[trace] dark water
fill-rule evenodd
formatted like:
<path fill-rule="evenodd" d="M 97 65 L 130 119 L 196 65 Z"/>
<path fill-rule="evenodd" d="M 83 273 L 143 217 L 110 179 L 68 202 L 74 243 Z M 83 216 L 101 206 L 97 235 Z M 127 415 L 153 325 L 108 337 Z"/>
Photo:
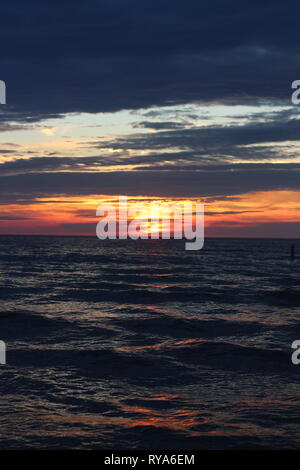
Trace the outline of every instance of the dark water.
<path fill-rule="evenodd" d="M 300 258 L 293 263 L 289 261 L 290 240 L 206 240 L 204 249 L 198 252 L 186 252 L 181 241 L 116 241 L 102 242 L 95 238 L 33 237 L 0 237 L 0 338 L 7 343 L 7 365 L 0 366 L 0 449 L 7 449 L 246 449 L 299 448 L 299 377 L 300 367 L 291 363 L 291 343 L 300 337 Z M 296 251 L 300 257 L 300 241 L 295 241 Z"/>

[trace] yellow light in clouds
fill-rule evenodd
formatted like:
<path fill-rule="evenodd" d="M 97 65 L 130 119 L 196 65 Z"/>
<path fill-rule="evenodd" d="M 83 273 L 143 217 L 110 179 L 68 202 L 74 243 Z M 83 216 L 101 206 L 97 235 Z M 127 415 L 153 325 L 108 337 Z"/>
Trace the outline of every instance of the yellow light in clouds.
<path fill-rule="evenodd" d="M 59 128 L 57 127 L 47 127 L 49 128 L 45 128 L 41 130 L 42 133 L 47 136 L 53 136 L 57 130 Z"/>

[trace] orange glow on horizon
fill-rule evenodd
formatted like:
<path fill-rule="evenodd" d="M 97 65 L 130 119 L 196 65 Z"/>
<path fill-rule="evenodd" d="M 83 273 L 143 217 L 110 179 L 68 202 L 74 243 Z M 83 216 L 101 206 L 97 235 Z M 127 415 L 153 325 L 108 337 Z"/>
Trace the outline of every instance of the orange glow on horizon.
<path fill-rule="evenodd" d="M 96 216 L 96 210 L 99 204 L 103 203 L 118 204 L 118 196 L 90 195 L 85 197 L 63 196 L 38 198 L 29 203 L 11 204 L 2 206 L 0 216 L 0 234 L 46 234 L 67 235 L 94 235 L 97 222 L 101 219 Z M 137 209 L 141 203 L 147 206 L 153 203 L 160 204 L 166 202 L 170 204 L 181 202 L 203 202 L 205 207 L 205 227 L 206 231 L 213 227 L 252 227 L 260 224 L 273 223 L 295 222 L 300 221 L 300 191 L 267 191 L 244 194 L 216 200 L 193 198 L 188 199 L 178 198 L 128 197 L 128 204 Z M 165 230 L 160 221 L 155 221 L 150 228 L 153 233 Z"/>

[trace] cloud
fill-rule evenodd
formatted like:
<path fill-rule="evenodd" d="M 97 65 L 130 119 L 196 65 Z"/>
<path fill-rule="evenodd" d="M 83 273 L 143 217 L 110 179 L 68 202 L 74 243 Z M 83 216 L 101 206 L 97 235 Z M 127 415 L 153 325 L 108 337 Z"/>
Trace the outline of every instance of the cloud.
<path fill-rule="evenodd" d="M 85 222 L 77 223 L 66 223 L 60 224 L 58 225 L 56 230 L 60 230 L 64 233 L 81 234 L 90 234 L 96 236 L 96 224 L 97 220 L 93 223 L 83 223 Z"/>
<path fill-rule="evenodd" d="M 135 123 L 134 122 L 133 127 L 138 128 L 143 128 L 156 130 L 173 129 L 181 129 L 185 127 L 188 123 L 185 124 L 183 123 L 172 121 L 165 121 L 159 122 L 147 121 L 143 121 L 141 122 Z"/>
<path fill-rule="evenodd" d="M 157 150 L 169 148 L 176 148 L 197 149 L 201 150 L 232 146 L 242 146 L 274 142 L 296 141 L 299 140 L 300 119 L 291 119 L 283 122 L 277 122 L 279 121 L 248 123 L 244 125 L 216 126 L 166 131 L 148 134 L 136 134 L 132 136 L 120 138 L 106 142 L 92 143 L 98 148 L 131 149 L 146 149 Z"/>
<path fill-rule="evenodd" d="M 1 215 L 0 216 L 0 221 L 7 221 L 24 220 L 31 220 L 30 218 L 18 216 Z"/>
<path fill-rule="evenodd" d="M 241 237 L 250 238 L 254 237 L 261 238 L 285 238 L 290 239 L 295 238 L 299 238 L 300 225 L 300 221 L 290 222 L 270 222 L 264 223 L 260 222 L 254 223 L 250 220 L 248 224 L 244 221 L 242 225 L 237 223 L 232 224 L 220 222 L 221 223 L 215 222 L 213 225 L 206 228 L 206 236 L 211 237 Z M 286 252 L 286 256 L 288 259 L 289 253 L 290 245 L 287 245 Z"/>
<path fill-rule="evenodd" d="M 149 1 L 131 0 L 104 0 L 100 2 L 87 1 L 83 3 L 66 0 L 46 5 L 36 0 L 30 0 L 25 3 L 20 0 L 12 0 L 1 9 L 1 33 L 6 46 L 1 48 L 2 79 L 7 83 L 7 100 L 6 113 L 1 116 L 2 121 L 36 122 L 48 118 L 59 117 L 67 113 L 86 112 L 102 112 L 195 102 L 240 103 L 249 100 L 282 100 L 287 104 L 290 99 L 290 83 L 299 75 L 298 52 L 298 19 L 299 5 L 296 1 L 244 2 L 213 0 L 208 4 L 194 0 L 185 3 L 180 0 L 153 0 Z"/>
<path fill-rule="evenodd" d="M 235 195 L 255 191 L 286 190 L 284 189 L 299 190 L 300 172 L 299 166 L 292 166 L 288 165 L 277 168 L 261 168 L 258 164 L 245 168 L 239 167 L 235 169 L 231 166 L 227 168 L 218 168 L 201 171 L 133 171 L 90 173 L 74 173 L 70 172 L 52 173 L 32 173 L 0 177 L 0 198 L 7 200 L 8 196 L 18 198 L 47 197 L 47 195 L 75 195 L 81 196 L 91 194 L 97 194 L 116 195 L 121 194 L 135 196 L 185 197 L 221 197 Z"/>
<path fill-rule="evenodd" d="M 280 121 L 277 115 L 273 114 L 273 119 L 265 122 L 248 122 L 242 125 L 237 123 L 229 125 L 209 126 L 204 127 L 167 130 L 151 133 L 142 133 L 113 139 L 109 138 L 105 141 L 90 142 L 90 146 L 102 151 L 112 148 L 124 153 L 130 150 L 132 156 L 128 156 L 124 159 L 120 158 L 116 160 L 110 156 L 106 160 L 107 164 L 114 164 L 119 165 L 125 163 L 133 165 L 148 164 L 152 170 L 154 164 L 171 164 L 180 166 L 188 164 L 198 165 L 208 163 L 218 164 L 223 163 L 230 163 L 243 160 L 264 162 L 269 160 L 298 158 L 298 151 L 290 147 L 291 142 L 299 142 L 300 119 L 288 118 L 289 114 L 285 113 L 286 117 L 285 121 Z M 138 155 L 138 152 L 143 152 L 143 155 Z M 278 146 L 278 142 L 285 145 Z"/>

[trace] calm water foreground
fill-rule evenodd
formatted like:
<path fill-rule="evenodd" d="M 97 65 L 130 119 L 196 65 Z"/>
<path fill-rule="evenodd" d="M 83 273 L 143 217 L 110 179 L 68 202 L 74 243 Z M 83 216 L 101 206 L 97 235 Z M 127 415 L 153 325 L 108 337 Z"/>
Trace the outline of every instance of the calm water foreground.
<path fill-rule="evenodd" d="M 7 344 L 7 365 L 0 365 L 0 449 L 9 449 L 291 449 L 300 448 L 299 424 L 300 367 L 291 363 L 291 343 L 300 338 L 300 240 L 265 240 L 207 239 L 203 251 L 186 252 L 182 241 L 101 241 L 87 237 L 2 237 L 0 241 L 0 338 Z M 290 244 L 294 242 L 299 259 L 291 263 L 289 256 Z"/>

